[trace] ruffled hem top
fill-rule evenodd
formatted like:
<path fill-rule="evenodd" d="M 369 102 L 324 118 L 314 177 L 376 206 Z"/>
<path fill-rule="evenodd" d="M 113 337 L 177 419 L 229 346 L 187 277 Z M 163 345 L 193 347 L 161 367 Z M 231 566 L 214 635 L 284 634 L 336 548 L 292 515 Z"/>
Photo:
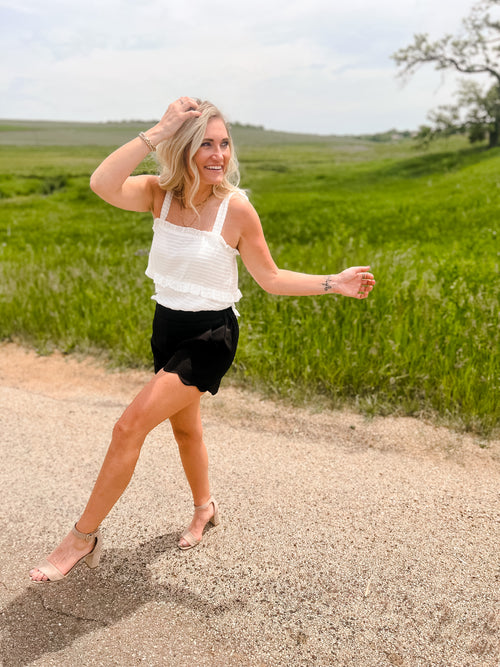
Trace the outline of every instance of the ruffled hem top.
<path fill-rule="evenodd" d="M 238 287 L 237 250 L 228 245 L 221 234 L 232 192 L 222 200 L 212 230 L 205 231 L 190 227 L 184 227 L 170 222 L 166 219 L 172 199 L 172 193 L 167 191 L 160 216 L 153 221 L 153 237 L 146 274 L 155 284 L 155 293 L 152 298 L 165 307 L 177 310 L 197 311 L 210 310 L 222 310 L 235 305 L 242 295 Z"/>

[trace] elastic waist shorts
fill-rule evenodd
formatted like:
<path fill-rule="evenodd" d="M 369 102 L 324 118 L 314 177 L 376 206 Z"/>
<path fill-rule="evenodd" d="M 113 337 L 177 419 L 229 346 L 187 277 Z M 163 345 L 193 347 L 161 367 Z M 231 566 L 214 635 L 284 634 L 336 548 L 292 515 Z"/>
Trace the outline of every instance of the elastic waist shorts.
<path fill-rule="evenodd" d="M 232 308 L 219 311 L 204 311 L 196 312 L 172 310 L 157 303 L 153 323 L 153 328 L 151 340 L 155 373 L 162 369 L 168 372 L 176 373 L 185 385 L 195 386 L 202 392 L 208 391 L 213 394 L 217 394 L 222 378 L 229 369 L 234 359 L 239 337 L 239 328 L 236 316 Z"/>

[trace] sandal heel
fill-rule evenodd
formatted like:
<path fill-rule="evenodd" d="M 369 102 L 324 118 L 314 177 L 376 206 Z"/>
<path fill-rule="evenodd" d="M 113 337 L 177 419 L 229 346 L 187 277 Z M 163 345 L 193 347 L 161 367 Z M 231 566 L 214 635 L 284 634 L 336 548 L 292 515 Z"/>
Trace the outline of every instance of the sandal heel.
<path fill-rule="evenodd" d="M 212 518 L 210 519 L 210 523 L 212 523 L 212 525 L 216 526 L 220 524 L 220 520 L 219 516 L 218 505 L 216 501 L 212 499 L 212 502 L 214 506 L 214 514 Z"/>
<path fill-rule="evenodd" d="M 91 552 L 84 559 L 85 563 L 90 569 L 94 569 L 98 567 L 102 553 L 102 542 L 100 536 L 96 536 L 95 546 Z"/>

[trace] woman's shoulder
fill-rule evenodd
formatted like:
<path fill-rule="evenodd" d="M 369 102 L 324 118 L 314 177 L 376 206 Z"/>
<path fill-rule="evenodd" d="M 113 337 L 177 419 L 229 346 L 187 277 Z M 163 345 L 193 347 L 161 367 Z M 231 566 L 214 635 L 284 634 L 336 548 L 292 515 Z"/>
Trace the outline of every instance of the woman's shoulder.
<path fill-rule="evenodd" d="M 232 214 L 238 215 L 249 214 L 255 210 L 250 201 L 247 194 L 244 190 L 238 189 L 231 193 L 229 202 L 228 209 Z"/>
<path fill-rule="evenodd" d="M 150 174 L 146 176 L 148 185 L 151 189 L 151 191 L 155 194 L 161 194 L 161 193 L 165 194 L 165 190 L 161 188 L 161 187 L 159 183 L 159 176 Z"/>
<path fill-rule="evenodd" d="M 253 233 L 261 227 L 259 217 L 256 211 L 245 192 L 239 190 L 231 196 L 228 209 L 228 216 L 232 222 L 239 231 L 239 236 L 246 236 Z"/>

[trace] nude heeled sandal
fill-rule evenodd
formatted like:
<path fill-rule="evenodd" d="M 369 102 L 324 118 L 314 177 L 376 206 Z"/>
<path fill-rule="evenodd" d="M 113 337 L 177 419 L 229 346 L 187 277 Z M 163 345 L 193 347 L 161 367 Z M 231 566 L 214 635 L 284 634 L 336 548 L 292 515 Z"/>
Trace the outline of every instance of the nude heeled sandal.
<path fill-rule="evenodd" d="M 194 506 L 195 511 L 207 509 L 212 503 L 214 507 L 214 515 L 209 519 L 209 523 L 213 524 L 213 526 L 217 526 L 220 522 L 217 502 L 211 496 L 207 503 L 200 506 Z M 188 550 L 197 546 L 201 542 L 202 538 L 196 539 L 188 529 L 180 536 L 189 543 L 185 545 L 178 544 L 179 549 L 184 550 Z"/>
<path fill-rule="evenodd" d="M 99 564 L 102 551 L 102 540 L 99 534 L 99 528 L 95 531 L 91 533 L 83 533 L 78 530 L 75 524 L 70 531 L 77 537 L 88 542 L 95 539 L 94 546 L 91 552 L 81 557 L 65 575 L 54 565 L 46 559 L 32 569 L 37 569 L 49 579 L 39 581 L 31 579 L 32 583 L 47 583 L 59 581 L 65 579 L 78 564 L 82 561 L 90 568 L 95 569 Z"/>

